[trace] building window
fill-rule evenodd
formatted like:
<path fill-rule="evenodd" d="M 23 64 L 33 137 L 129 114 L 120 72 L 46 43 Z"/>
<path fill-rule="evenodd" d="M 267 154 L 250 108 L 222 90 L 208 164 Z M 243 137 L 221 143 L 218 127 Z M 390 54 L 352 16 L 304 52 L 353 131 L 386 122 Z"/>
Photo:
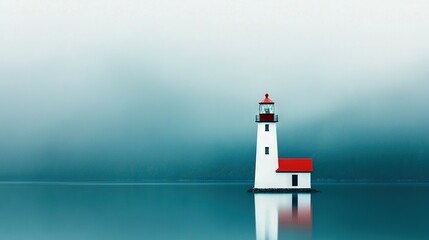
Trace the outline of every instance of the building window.
<path fill-rule="evenodd" d="M 298 175 L 294 174 L 293 176 L 292 174 L 292 186 L 298 186 Z"/>
<path fill-rule="evenodd" d="M 265 154 L 268 155 L 269 153 L 269 147 L 265 147 Z"/>
<path fill-rule="evenodd" d="M 265 131 L 269 131 L 269 124 L 265 124 Z"/>

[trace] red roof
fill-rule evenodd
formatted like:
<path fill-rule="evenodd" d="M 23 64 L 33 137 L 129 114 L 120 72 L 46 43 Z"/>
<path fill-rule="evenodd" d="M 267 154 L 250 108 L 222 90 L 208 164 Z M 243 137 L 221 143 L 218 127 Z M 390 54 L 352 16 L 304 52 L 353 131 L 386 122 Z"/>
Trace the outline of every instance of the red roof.
<path fill-rule="evenodd" d="M 279 168 L 275 171 L 278 172 L 312 172 L 312 159 L 310 158 L 279 158 L 278 161 Z"/>
<path fill-rule="evenodd" d="M 265 95 L 265 99 L 264 99 L 259 103 L 262 104 L 274 104 L 274 100 L 273 102 L 269 97 L 269 95 L 267 92 Z"/>

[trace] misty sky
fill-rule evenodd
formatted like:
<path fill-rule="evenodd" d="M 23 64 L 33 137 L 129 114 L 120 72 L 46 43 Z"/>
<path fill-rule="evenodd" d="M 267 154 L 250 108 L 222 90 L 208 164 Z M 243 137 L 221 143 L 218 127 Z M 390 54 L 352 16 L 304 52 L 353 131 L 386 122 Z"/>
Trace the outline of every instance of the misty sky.
<path fill-rule="evenodd" d="M 279 153 L 280 157 L 312 157 L 314 162 L 314 179 L 429 179 L 429 95 L 429 1 L 382 0 L 260 1 L 255 0 L 119 1 L 108 0 L 92 1 L 31 1 L 1 0 L 0 5 L 0 179 L 75 180 L 166 180 L 173 179 L 238 180 L 253 179 L 256 141 L 256 125 L 253 118 L 266 91 L 275 102 L 279 120 L 278 127 Z"/>

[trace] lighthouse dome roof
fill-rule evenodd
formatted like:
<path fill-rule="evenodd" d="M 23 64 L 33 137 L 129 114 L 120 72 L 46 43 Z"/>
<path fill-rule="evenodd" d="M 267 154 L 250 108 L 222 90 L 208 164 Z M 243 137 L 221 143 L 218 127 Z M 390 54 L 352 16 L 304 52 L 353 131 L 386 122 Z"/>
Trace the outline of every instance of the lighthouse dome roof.
<path fill-rule="evenodd" d="M 274 100 L 273 102 L 269 97 L 269 94 L 267 93 L 266 92 L 265 97 L 261 102 L 258 103 L 261 104 L 274 104 Z"/>

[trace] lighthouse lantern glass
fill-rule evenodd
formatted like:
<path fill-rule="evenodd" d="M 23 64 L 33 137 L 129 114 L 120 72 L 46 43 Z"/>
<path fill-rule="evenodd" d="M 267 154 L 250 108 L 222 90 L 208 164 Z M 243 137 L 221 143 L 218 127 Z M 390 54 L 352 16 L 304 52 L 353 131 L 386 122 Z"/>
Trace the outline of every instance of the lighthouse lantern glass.
<path fill-rule="evenodd" d="M 274 104 L 260 104 L 259 109 L 259 113 L 262 114 L 274 114 Z"/>

